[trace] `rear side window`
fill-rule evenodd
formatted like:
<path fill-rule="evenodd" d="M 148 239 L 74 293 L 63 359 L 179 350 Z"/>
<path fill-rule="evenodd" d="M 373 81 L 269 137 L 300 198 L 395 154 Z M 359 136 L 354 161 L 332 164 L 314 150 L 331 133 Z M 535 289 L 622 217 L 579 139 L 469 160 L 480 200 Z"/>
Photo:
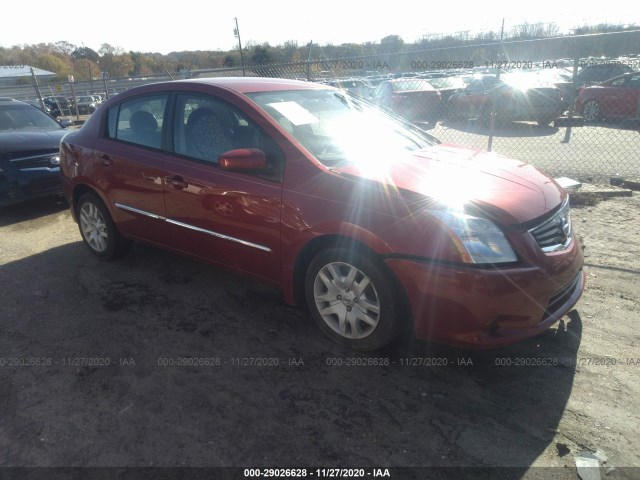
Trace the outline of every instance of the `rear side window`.
<path fill-rule="evenodd" d="M 162 142 L 162 127 L 164 123 L 165 109 L 167 104 L 168 94 L 138 97 L 114 106 L 109 110 L 108 119 L 107 137 L 114 139 L 152 148 L 160 149 Z"/>

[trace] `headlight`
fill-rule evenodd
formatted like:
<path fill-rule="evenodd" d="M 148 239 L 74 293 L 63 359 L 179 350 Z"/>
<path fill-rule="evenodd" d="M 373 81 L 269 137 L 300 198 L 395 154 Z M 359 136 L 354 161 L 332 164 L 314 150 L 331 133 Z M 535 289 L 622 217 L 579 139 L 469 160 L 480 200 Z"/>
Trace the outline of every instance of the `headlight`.
<path fill-rule="evenodd" d="M 464 261 L 468 263 L 479 264 L 494 264 L 515 262 L 517 258 L 508 241 L 501 230 L 492 221 L 461 213 L 446 211 L 436 211 L 432 214 L 441 221 L 449 228 L 453 238 Z"/>

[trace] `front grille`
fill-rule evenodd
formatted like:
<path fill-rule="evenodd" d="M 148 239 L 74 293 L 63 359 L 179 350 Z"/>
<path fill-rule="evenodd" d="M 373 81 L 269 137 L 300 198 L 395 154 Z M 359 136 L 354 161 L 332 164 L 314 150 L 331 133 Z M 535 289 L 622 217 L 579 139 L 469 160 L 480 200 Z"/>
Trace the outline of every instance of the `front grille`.
<path fill-rule="evenodd" d="M 48 167 L 58 166 L 56 162 L 52 162 L 52 158 L 58 156 L 58 150 L 42 152 L 27 152 L 27 154 L 19 157 L 16 154 L 15 158 L 10 159 L 10 164 L 14 167 L 21 170 L 29 168 Z"/>
<path fill-rule="evenodd" d="M 572 231 L 569 204 L 567 199 L 562 207 L 554 215 L 537 226 L 529 230 L 536 242 L 545 253 L 553 252 L 567 248 L 570 244 L 572 240 Z"/>

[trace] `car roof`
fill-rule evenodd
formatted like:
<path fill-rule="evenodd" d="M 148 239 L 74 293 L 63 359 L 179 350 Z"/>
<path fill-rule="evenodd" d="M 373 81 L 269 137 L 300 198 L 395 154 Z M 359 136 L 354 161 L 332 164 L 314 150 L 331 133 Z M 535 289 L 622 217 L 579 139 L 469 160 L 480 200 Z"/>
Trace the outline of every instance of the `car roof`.
<path fill-rule="evenodd" d="M 9 97 L 0 97 L 0 105 L 26 105 L 30 107 L 35 107 L 31 103 L 19 100 Z"/>
<path fill-rule="evenodd" d="M 609 83 L 620 79 L 627 78 L 638 75 L 640 74 L 640 72 L 634 72 L 627 72 L 623 74 L 610 78 L 602 82 L 600 82 L 600 84 Z"/>
<path fill-rule="evenodd" d="M 323 85 L 306 81 L 261 77 L 214 77 L 210 78 L 206 78 L 182 80 L 176 80 L 175 83 L 209 84 L 233 90 L 239 93 L 251 93 L 267 91 L 274 91 L 328 88 L 327 85 Z M 175 82 L 162 82 L 165 83 L 173 83 Z"/>

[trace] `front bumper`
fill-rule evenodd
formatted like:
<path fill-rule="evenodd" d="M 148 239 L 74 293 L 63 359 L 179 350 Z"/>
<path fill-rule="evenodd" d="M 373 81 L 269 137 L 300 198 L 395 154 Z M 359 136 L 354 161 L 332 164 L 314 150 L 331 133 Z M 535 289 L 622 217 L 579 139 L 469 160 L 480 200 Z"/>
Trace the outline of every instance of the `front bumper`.
<path fill-rule="evenodd" d="M 18 174 L 14 172 L 6 172 L 0 171 L 0 208 L 25 201 L 42 197 L 56 195 L 62 193 L 62 188 L 60 184 L 58 167 L 52 167 L 48 168 L 35 168 L 30 171 L 22 172 Z"/>
<path fill-rule="evenodd" d="M 416 338 L 464 347 L 487 348 L 510 344 L 541 333 L 561 319 L 576 303 L 584 290 L 585 276 L 582 270 L 583 258 L 582 249 L 578 242 L 573 242 L 570 248 L 562 252 L 541 256 L 547 262 L 542 266 L 523 266 L 512 268 L 481 269 L 422 262 L 399 258 L 390 258 L 385 261 L 396 275 L 406 294 L 412 315 Z"/>

